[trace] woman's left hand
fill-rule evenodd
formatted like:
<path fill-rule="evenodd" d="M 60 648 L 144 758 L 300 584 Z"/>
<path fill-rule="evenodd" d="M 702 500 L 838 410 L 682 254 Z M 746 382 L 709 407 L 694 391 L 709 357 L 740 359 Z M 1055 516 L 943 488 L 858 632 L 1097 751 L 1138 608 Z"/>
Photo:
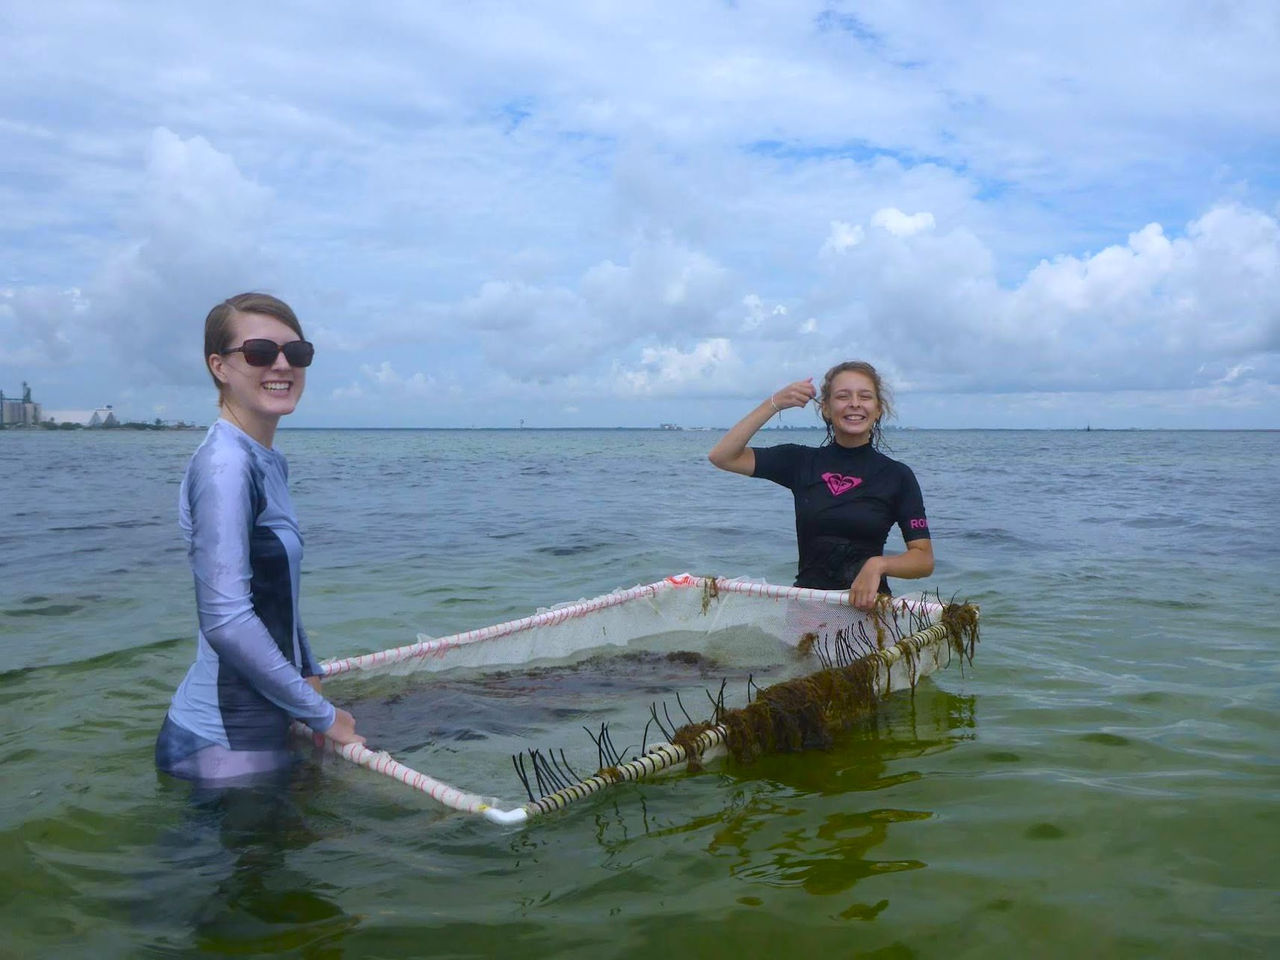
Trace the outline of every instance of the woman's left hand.
<path fill-rule="evenodd" d="M 849 597 L 851 605 L 864 612 L 869 612 L 874 609 L 879 593 L 880 584 L 883 574 L 884 557 L 871 557 L 866 560 L 850 588 Z"/>
<path fill-rule="evenodd" d="M 324 736 L 339 744 L 357 743 L 362 745 L 366 743 L 366 738 L 356 733 L 354 718 L 349 712 L 340 708 L 335 708 L 335 718 L 333 724 L 323 732 Z"/>

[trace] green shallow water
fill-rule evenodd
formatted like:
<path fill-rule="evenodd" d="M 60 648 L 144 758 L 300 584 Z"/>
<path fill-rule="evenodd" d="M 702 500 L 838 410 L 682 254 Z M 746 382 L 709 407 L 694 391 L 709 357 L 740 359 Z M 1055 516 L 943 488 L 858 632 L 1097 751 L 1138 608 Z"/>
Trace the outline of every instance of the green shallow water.
<path fill-rule="evenodd" d="M 0 434 L 4 504 L 18 504 L 0 530 L 0 637 L 8 669 L 0 675 L 0 884 L 0 957 L 758 956 L 809 951 L 840 957 L 1266 957 L 1280 954 L 1280 644 L 1275 587 L 1280 557 L 1265 517 L 1279 490 L 1280 434 L 920 432 L 894 434 L 894 454 L 914 466 L 925 490 L 940 564 L 929 585 L 982 603 L 984 633 L 973 668 L 947 670 L 889 703 L 830 749 L 627 786 L 519 831 L 443 812 L 426 798 L 333 758 L 302 764 L 286 787 L 204 799 L 156 776 L 150 756 L 156 728 L 194 649 L 189 577 L 173 517 L 178 477 L 198 434 Z M 788 580 L 795 551 L 786 491 L 714 472 L 702 458 L 712 435 L 632 432 L 298 432 L 281 434 L 307 542 L 303 614 L 321 656 L 369 651 L 528 614 L 537 607 L 687 570 Z M 487 706 L 463 686 L 413 703 L 426 739 L 445 749 Z M 550 701 L 513 693 L 501 721 L 517 729 Z"/>

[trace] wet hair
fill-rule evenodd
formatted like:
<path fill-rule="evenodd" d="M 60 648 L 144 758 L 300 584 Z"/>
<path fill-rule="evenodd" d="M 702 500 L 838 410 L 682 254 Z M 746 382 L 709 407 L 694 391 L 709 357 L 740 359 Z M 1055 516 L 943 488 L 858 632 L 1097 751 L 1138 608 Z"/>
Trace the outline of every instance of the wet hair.
<path fill-rule="evenodd" d="M 880 414 L 873 426 L 871 436 L 871 446 L 879 450 L 883 444 L 882 421 L 893 416 L 892 401 L 890 391 L 873 365 L 864 361 L 846 361 L 833 366 L 824 375 L 818 397 L 823 405 L 829 403 L 832 380 L 841 373 L 850 372 L 862 374 L 872 381 Z M 834 443 L 834 432 L 832 423 L 819 407 L 820 414 L 826 427 L 826 443 Z"/>
<path fill-rule="evenodd" d="M 209 356 L 216 354 L 222 355 L 231 345 L 234 317 L 245 314 L 257 314 L 272 317 L 282 322 L 297 334 L 300 339 L 305 339 L 300 323 L 291 307 L 283 301 L 269 294 L 254 292 L 247 292 L 230 297 L 213 307 L 205 318 L 204 357 L 207 368 Z M 219 391 L 219 405 L 222 405 L 224 385 L 214 376 L 211 367 L 209 373 Z"/>

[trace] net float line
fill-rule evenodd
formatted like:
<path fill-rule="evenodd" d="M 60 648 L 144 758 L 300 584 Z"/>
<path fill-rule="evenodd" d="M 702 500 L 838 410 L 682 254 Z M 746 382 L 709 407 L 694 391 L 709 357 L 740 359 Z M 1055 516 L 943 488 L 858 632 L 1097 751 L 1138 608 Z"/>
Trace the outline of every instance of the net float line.
<path fill-rule="evenodd" d="M 772 584 L 761 581 L 736 578 L 702 577 L 684 574 L 666 578 L 665 582 L 680 587 L 695 587 L 707 589 L 712 584 L 716 592 L 732 593 L 783 600 L 812 601 L 841 606 L 851 606 L 848 590 L 827 590 Z M 903 598 L 890 598 L 885 606 L 903 612 L 939 612 L 945 604 L 925 598 Z"/>
<path fill-rule="evenodd" d="M 704 592 L 704 606 L 721 593 L 786 600 L 819 602 L 839 606 L 850 606 L 848 592 L 784 586 L 749 580 L 695 576 L 687 573 L 668 577 L 660 581 L 617 591 L 591 599 L 566 604 L 526 617 L 439 638 L 420 640 L 412 644 L 367 654 L 326 660 L 320 664 L 321 676 L 329 678 L 350 672 L 375 669 L 412 660 L 443 656 L 449 650 L 506 637 L 542 627 L 554 626 L 639 599 L 655 599 L 665 592 L 677 589 L 698 589 Z M 901 613 L 918 616 L 933 616 L 940 612 L 943 604 L 929 600 L 900 598 L 888 601 L 885 613 Z"/>
<path fill-rule="evenodd" d="M 539 627 L 552 626 L 640 598 L 652 598 L 662 590 L 670 588 L 669 579 L 618 591 L 589 600 L 567 604 L 526 617 L 435 639 L 421 640 L 412 644 L 364 655 L 326 660 L 320 664 L 322 675 L 327 678 L 353 671 L 371 669 L 409 660 L 438 656 L 453 648 L 500 638 Z"/>

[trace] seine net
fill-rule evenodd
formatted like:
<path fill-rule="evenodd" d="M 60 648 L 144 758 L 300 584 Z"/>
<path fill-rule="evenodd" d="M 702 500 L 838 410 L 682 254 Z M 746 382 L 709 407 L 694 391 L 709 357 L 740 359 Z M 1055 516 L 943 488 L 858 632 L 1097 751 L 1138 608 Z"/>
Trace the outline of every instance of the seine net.
<path fill-rule="evenodd" d="M 849 606 L 847 594 L 685 574 L 542 610 L 528 617 L 441 638 L 424 637 L 404 647 L 324 662 L 326 689 L 351 707 L 370 746 L 335 748 L 340 755 L 428 793 L 449 808 L 483 814 L 498 822 L 522 822 L 615 784 L 667 770 L 698 766 L 728 752 L 744 758 L 768 750 L 821 745 L 829 730 L 893 691 L 912 688 L 919 678 L 948 665 L 956 654 L 971 659 L 976 638 L 977 609 L 922 596 L 896 598 L 867 615 Z M 524 795 L 528 802 L 506 803 L 496 797 Z"/>

